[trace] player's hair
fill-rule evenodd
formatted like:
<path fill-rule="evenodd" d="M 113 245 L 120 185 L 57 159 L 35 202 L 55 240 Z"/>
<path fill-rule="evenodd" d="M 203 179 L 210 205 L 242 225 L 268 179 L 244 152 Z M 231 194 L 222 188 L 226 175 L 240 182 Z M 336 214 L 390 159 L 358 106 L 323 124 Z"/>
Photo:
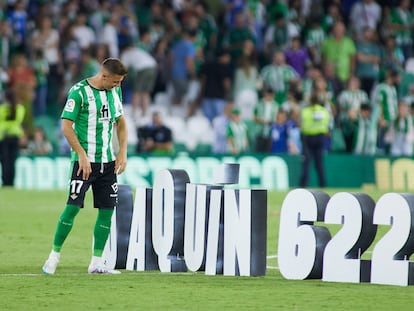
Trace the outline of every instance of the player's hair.
<path fill-rule="evenodd" d="M 111 74 L 124 76 L 125 75 L 128 73 L 128 69 L 127 68 L 119 59 L 115 58 L 106 58 L 102 63 L 103 68 L 104 68 L 110 72 Z"/>

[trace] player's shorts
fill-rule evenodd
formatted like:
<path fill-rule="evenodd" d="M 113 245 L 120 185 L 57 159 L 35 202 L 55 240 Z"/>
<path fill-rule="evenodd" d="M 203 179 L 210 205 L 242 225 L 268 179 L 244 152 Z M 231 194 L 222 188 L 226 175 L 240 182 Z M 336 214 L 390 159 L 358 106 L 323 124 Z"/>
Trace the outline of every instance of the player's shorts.
<path fill-rule="evenodd" d="M 113 209 L 117 203 L 118 194 L 117 177 L 114 171 L 115 166 L 115 162 L 103 163 L 91 163 L 92 172 L 88 180 L 82 180 L 82 173 L 77 177 L 77 172 L 79 168 L 79 162 L 76 161 L 72 163 L 72 169 L 71 178 L 68 191 L 68 197 L 67 204 L 78 206 L 82 208 L 84 204 L 85 195 L 91 185 L 92 186 L 94 205 L 95 208 L 104 209 Z"/>

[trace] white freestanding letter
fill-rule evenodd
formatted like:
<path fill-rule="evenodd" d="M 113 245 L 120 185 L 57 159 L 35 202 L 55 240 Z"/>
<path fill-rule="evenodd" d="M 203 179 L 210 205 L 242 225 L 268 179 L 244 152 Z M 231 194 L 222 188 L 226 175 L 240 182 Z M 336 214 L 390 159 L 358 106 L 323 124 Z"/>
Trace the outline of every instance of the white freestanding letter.
<path fill-rule="evenodd" d="M 236 190 L 232 189 L 226 189 L 224 192 L 224 264 L 223 275 L 236 275 L 236 260 L 238 263 L 240 276 L 250 276 L 250 258 L 251 236 L 251 190 L 247 189 L 239 190 L 239 203 L 236 199 Z"/>
<path fill-rule="evenodd" d="M 147 201 L 145 188 L 137 188 L 136 191 L 134 206 L 132 217 L 130 234 L 128 252 L 126 267 L 127 270 L 132 270 L 145 271 L 145 238 L 146 210 L 146 201 Z"/>
<path fill-rule="evenodd" d="M 156 174 L 154 179 L 152 215 L 153 226 L 152 235 L 154 249 L 158 256 L 159 267 L 161 272 L 171 272 L 171 264 L 168 256 L 173 244 L 174 226 L 174 186 L 173 177 L 170 171 L 166 170 L 162 170 Z"/>
<path fill-rule="evenodd" d="M 207 248 L 206 253 L 206 260 L 205 275 L 215 275 L 216 273 L 217 256 L 218 246 L 218 241 L 220 220 L 221 202 L 222 190 L 211 190 L 210 197 L 209 217 L 208 228 Z"/>
<path fill-rule="evenodd" d="M 204 254 L 205 234 L 205 223 L 207 186 L 203 185 L 187 184 L 186 193 L 185 216 L 184 247 L 184 258 L 188 269 L 192 271 L 198 271 L 202 263 Z"/>

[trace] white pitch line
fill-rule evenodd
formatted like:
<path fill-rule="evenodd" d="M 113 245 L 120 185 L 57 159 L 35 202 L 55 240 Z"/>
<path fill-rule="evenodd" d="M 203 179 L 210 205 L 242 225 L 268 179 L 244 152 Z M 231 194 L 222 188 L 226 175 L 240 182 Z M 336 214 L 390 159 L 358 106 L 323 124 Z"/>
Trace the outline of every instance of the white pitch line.
<path fill-rule="evenodd" d="M 46 274 L 0 274 L 0 277 L 16 276 L 42 276 Z"/>
<path fill-rule="evenodd" d="M 278 256 L 276 255 L 270 255 L 266 257 L 268 258 L 266 259 L 271 259 L 278 258 Z"/>
<path fill-rule="evenodd" d="M 43 273 L 39 274 L 33 274 L 24 273 L 20 274 L 0 274 L 0 278 L 3 277 L 37 277 L 41 276 L 45 277 L 52 278 L 55 276 L 53 275 L 48 275 Z M 120 275 L 135 275 L 133 274 L 140 275 L 149 275 L 154 274 L 152 275 L 157 275 L 157 274 L 153 272 L 139 271 L 130 271 L 128 270 L 129 273 L 123 273 Z M 68 274 L 61 274 L 61 276 L 72 276 L 76 275 L 78 276 L 82 276 L 89 275 L 86 273 L 70 273 Z M 279 267 L 277 266 L 266 266 L 267 269 L 277 269 L 278 271 Z M 176 274 L 180 275 L 187 272 L 171 272 L 167 274 Z M 160 274 L 162 274 L 161 271 Z"/>

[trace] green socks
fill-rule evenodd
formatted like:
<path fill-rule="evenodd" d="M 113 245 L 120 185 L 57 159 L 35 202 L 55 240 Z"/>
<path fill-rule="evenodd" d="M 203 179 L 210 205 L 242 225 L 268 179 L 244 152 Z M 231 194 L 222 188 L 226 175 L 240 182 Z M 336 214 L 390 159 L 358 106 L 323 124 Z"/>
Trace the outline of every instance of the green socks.
<path fill-rule="evenodd" d="M 110 231 L 112 214 L 113 214 L 114 210 L 99 209 L 94 230 L 94 240 L 93 255 L 98 257 L 102 256 L 103 251 Z M 74 219 L 79 212 L 80 211 L 80 207 L 68 204 L 60 216 L 58 222 L 54 238 L 53 247 L 54 252 L 60 252 L 63 244 L 70 232 L 73 226 Z"/>
<path fill-rule="evenodd" d="M 67 205 L 66 207 L 60 216 L 58 222 L 54 238 L 53 249 L 56 252 L 60 252 L 62 246 L 64 242 L 72 228 L 74 219 L 79 212 L 80 211 L 80 207 L 72 205 Z"/>
<path fill-rule="evenodd" d="M 101 258 L 108 236 L 110 231 L 112 215 L 114 211 L 113 209 L 108 210 L 106 209 L 99 209 L 98 215 L 94 229 L 94 238 L 93 255 Z"/>

